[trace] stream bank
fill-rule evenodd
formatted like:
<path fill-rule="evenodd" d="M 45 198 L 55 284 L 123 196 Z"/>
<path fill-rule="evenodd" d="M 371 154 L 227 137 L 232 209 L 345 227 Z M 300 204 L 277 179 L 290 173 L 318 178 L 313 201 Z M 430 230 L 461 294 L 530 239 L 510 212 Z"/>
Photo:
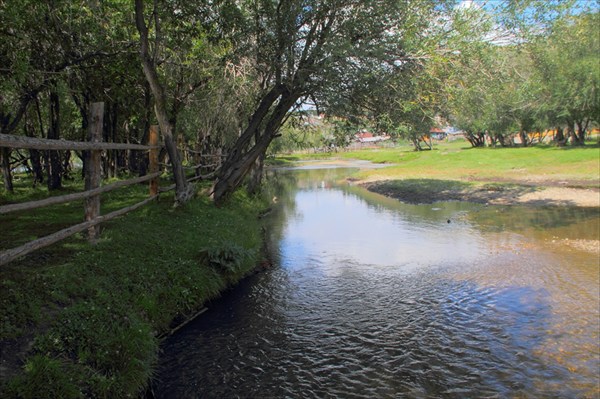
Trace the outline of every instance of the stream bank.
<path fill-rule="evenodd" d="M 274 170 L 269 178 L 272 197 L 278 199 L 272 213 L 265 217 L 269 230 L 273 267 L 244 281 L 211 305 L 209 311 L 163 342 L 153 390 L 155 398 L 304 397 L 348 398 L 360 395 L 372 397 L 597 397 L 598 337 L 598 276 L 597 255 L 562 242 L 586 243 L 598 240 L 597 209 L 576 207 L 493 206 L 457 201 L 423 205 L 405 204 L 344 181 L 356 176 L 357 169 L 336 168 L 332 163 L 319 170 L 314 163 L 295 170 Z"/>
<path fill-rule="evenodd" d="M 422 204 L 445 201 L 462 201 L 494 205 L 566 206 L 587 207 L 600 207 L 600 190 L 596 188 L 573 187 L 568 181 L 554 182 L 548 182 L 541 184 L 518 182 L 490 181 L 479 183 L 450 180 L 422 179 L 399 179 L 397 180 L 384 180 L 359 183 L 370 191 L 413 204 Z"/>
<path fill-rule="evenodd" d="M 176 328 L 178 324 L 197 313 L 207 301 L 217 297 L 260 266 L 263 238 L 259 213 L 267 204 L 238 191 L 226 206 L 216 208 L 206 197 L 200 197 L 183 207 L 173 209 L 168 201 L 154 203 L 104 226 L 100 241 L 93 247 L 88 245 L 84 237 L 78 236 L 9 264 L 0 271 L 0 314 L 2 323 L 0 327 L 0 398 L 60 397 L 65 398 L 96 397 L 134 397 L 144 392 L 153 375 L 159 353 L 160 337 Z"/>

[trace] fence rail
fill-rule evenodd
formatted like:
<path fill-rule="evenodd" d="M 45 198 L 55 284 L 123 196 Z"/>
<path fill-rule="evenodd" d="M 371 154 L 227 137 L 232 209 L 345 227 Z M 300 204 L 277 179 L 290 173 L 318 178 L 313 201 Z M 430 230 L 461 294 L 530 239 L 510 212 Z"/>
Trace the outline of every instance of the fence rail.
<path fill-rule="evenodd" d="M 104 103 L 93 103 L 90 107 L 90 122 L 87 134 L 88 142 L 81 142 L 62 140 L 52 140 L 0 134 L 0 147 L 19 148 L 43 150 L 86 150 L 90 151 L 85 173 L 85 191 L 81 192 L 17 204 L 12 204 L 0 206 L 0 214 L 5 214 L 11 212 L 36 209 L 41 207 L 85 199 L 84 209 L 85 221 L 38 239 L 29 242 L 21 246 L 0 252 L 0 266 L 10 262 L 22 256 L 55 243 L 82 231 L 88 230 L 88 240 L 92 243 L 96 242 L 99 232 L 98 225 L 134 210 L 148 203 L 158 197 L 158 178 L 161 174 L 158 170 L 158 126 L 151 126 L 149 134 L 149 141 L 151 145 L 145 145 L 101 142 L 102 138 L 103 112 Z M 136 178 L 118 182 L 101 187 L 101 151 L 108 150 L 149 150 L 149 174 Z M 142 201 L 104 215 L 100 215 L 100 194 L 149 180 L 149 197 Z"/>
<path fill-rule="evenodd" d="M 121 143 L 91 142 L 83 142 L 77 141 L 35 138 L 23 136 L 17 136 L 4 134 L 0 134 L 0 147 L 29 149 L 46 150 L 148 150 L 161 148 L 159 146 L 143 145 L 139 144 Z"/>
<path fill-rule="evenodd" d="M 87 198 L 104 193 L 112 191 L 116 189 L 140 183 L 159 177 L 162 173 L 160 172 L 155 173 L 128 180 L 116 182 L 111 184 L 87 191 L 59 196 L 51 197 L 46 199 L 21 203 L 0 206 L 0 214 L 6 214 L 11 212 L 36 209 L 47 206 L 70 202 Z"/>
<path fill-rule="evenodd" d="M 128 207 L 117 210 L 105 215 L 97 217 L 93 219 L 64 229 L 41 238 L 27 243 L 19 247 L 0 252 L 0 266 L 10 262 L 20 257 L 28 254 L 36 250 L 50 245 L 83 231 L 88 230 L 102 223 L 117 217 L 123 215 L 140 207 L 155 199 L 158 195 L 154 195 L 142 201 Z"/>

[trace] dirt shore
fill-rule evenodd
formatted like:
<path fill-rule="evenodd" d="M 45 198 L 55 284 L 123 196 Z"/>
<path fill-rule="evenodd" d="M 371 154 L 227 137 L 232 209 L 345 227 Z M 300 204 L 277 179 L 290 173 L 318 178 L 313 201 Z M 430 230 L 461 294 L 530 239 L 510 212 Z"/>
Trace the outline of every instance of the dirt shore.
<path fill-rule="evenodd" d="M 409 203 L 431 203 L 441 201 L 464 201 L 489 204 L 490 205 L 503 205 L 562 206 L 593 207 L 600 207 L 600 190 L 596 188 L 579 188 L 569 187 L 569 183 L 563 183 L 568 187 L 560 187 L 555 184 L 534 185 L 529 183 L 521 184 L 506 184 L 502 182 L 489 182 L 485 184 L 470 185 L 465 183 L 455 182 L 449 182 L 445 185 L 438 182 L 433 186 L 427 184 L 425 180 L 419 181 L 419 185 L 409 184 L 402 180 L 387 180 L 359 183 L 371 191 Z"/>

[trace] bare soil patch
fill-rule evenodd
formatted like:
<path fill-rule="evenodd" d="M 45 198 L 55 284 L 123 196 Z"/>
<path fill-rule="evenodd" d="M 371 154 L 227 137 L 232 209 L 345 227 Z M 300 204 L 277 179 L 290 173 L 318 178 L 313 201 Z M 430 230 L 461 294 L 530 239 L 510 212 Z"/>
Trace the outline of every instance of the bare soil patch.
<path fill-rule="evenodd" d="M 407 203 L 430 203 L 442 201 L 463 201 L 496 205 L 565 206 L 590 207 L 600 207 L 600 190 L 596 188 L 578 188 L 556 182 L 551 185 L 536 185 L 529 182 L 525 184 L 508 184 L 504 182 L 489 182 L 485 184 L 473 184 L 451 181 L 431 181 L 435 183 L 428 183 L 427 179 L 423 179 L 414 184 L 414 180 L 391 180 L 371 182 L 361 184 L 370 191 L 394 198 Z"/>

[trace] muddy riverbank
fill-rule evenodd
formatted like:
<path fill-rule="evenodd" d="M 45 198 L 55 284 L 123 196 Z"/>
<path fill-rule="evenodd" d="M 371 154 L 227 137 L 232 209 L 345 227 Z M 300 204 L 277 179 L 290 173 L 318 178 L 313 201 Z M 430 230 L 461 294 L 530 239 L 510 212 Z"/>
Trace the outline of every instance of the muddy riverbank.
<path fill-rule="evenodd" d="M 463 201 L 495 205 L 512 205 L 555 206 L 600 207 L 600 191 L 596 188 L 580 188 L 570 187 L 566 182 L 563 187 L 557 185 L 509 184 L 502 182 L 491 182 L 476 184 L 468 182 L 422 179 L 408 179 L 406 180 L 391 180 L 357 183 L 374 192 L 408 203 L 430 203 L 442 201 Z"/>

